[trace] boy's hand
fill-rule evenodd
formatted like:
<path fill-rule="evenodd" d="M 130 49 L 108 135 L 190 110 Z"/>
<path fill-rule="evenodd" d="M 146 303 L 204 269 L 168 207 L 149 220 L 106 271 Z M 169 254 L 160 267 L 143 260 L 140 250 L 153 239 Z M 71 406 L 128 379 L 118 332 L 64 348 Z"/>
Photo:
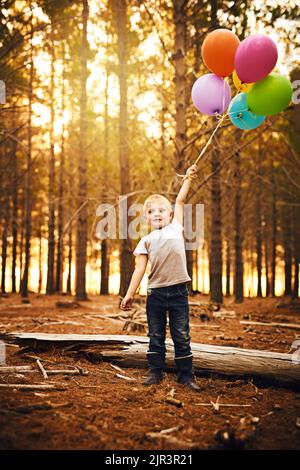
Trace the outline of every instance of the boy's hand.
<path fill-rule="evenodd" d="M 124 298 L 122 300 L 120 306 L 121 309 L 127 311 L 125 310 L 129 310 L 133 307 L 132 306 L 133 297 L 126 294 Z"/>
<path fill-rule="evenodd" d="M 189 178 L 193 179 L 197 178 L 197 165 L 193 164 L 195 165 L 190 166 L 187 170 L 186 172 L 185 179 Z"/>

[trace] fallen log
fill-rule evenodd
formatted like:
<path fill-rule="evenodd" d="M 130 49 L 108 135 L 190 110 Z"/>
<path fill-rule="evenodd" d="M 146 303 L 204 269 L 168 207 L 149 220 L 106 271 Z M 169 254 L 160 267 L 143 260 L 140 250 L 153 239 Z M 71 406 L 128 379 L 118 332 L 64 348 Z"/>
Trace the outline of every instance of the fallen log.
<path fill-rule="evenodd" d="M 201 375 L 205 373 L 216 373 L 227 376 L 259 377 L 266 382 L 276 383 L 289 386 L 300 387 L 300 365 L 293 362 L 291 354 L 274 352 L 263 350 L 242 349 L 233 347 L 193 343 L 191 345 L 194 358 L 194 367 L 196 375 Z M 147 367 L 146 354 L 148 347 L 148 338 L 143 336 L 119 335 L 52 334 L 42 333 L 16 333 L 0 334 L 7 341 L 39 350 L 46 350 L 54 347 L 63 349 L 65 347 L 69 350 L 81 351 L 93 361 L 107 361 L 116 363 L 124 367 Z M 173 343 L 167 339 L 167 367 L 170 371 L 175 369 L 174 360 Z"/>

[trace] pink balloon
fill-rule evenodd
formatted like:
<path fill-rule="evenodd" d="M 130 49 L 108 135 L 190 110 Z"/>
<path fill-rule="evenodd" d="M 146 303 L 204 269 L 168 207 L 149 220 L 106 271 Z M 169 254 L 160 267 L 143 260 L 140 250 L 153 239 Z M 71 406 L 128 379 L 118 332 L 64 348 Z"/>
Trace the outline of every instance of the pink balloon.
<path fill-rule="evenodd" d="M 213 115 L 216 113 L 222 114 L 227 109 L 231 99 L 231 92 L 230 87 L 226 81 L 214 74 L 206 74 L 196 80 L 192 88 L 192 100 L 195 106 L 202 114 Z"/>
<path fill-rule="evenodd" d="M 257 35 L 251 36 L 241 42 L 236 52 L 235 59 L 235 70 L 240 80 L 245 83 L 252 83 L 260 80 L 267 76 L 272 71 L 276 64 L 278 57 L 277 47 L 273 40 L 268 37 L 258 33 Z"/>

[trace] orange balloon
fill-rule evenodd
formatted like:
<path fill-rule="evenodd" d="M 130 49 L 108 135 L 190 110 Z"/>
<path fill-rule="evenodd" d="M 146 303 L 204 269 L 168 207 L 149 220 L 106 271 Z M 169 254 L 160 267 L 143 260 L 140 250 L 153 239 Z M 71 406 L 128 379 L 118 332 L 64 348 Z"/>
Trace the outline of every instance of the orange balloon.
<path fill-rule="evenodd" d="M 217 29 L 207 35 L 202 45 L 202 57 L 205 64 L 210 71 L 221 77 L 225 77 L 231 74 L 234 69 L 234 60 L 236 51 L 240 43 L 238 37 L 231 31 L 224 29 Z"/>

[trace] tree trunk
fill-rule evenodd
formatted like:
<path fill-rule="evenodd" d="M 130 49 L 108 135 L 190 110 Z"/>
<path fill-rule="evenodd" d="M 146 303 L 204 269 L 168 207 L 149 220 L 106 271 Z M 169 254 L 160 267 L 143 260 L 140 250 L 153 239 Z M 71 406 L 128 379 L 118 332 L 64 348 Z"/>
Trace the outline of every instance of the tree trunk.
<path fill-rule="evenodd" d="M 271 158 L 271 171 L 272 193 L 272 210 L 271 214 L 272 218 L 271 221 L 272 232 L 271 247 L 271 253 L 272 258 L 271 263 L 271 295 L 275 298 L 275 292 L 276 270 L 276 255 L 277 233 L 277 216 L 276 201 L 277 197 L 276 188 L 276 184 L 274 174 L 274 166 Z"/>
<path fill-rule="evenodd" d="M 104 199 L 107 193 L 108 189 L 108 184 L 107 186 L 108 178 L 107 166 L 109 159 L 109 125 L 108 102 L 109 76 L 109 67 L 107 61 L 106 66 L 106 75 L 104 105 L 104 153 L 103 172 L 104 178 L 103 185 L 102 198 Z M 105 239 L 101 240 L 101 274 L 100 295 L 107 295 L 109 292 L 109 264 L 108 245 L 108 241 L 106 237 Z M 107 36 L 107 42 L 106 46 L 108 51 L 108 35 L 106 32 Z"/>
<path fill-rule="evenodd" d="M 235 194 L 234 217 L 234 229 L 235 237 L 234 241 L 235 253 L 235 263 L 234 286 L 234 290 L 235 302 L 239 303 L 243 302 L 244 292 L 243 286 L 244 282 L 243 261 L 242 235 L 241 226 L 242 221 L 241 220 L 242 216 L 241 205 L 241 197 L 242 191 L 241 186 L 242 182 L 241 167 L 241 163 L 240 152 L 236 151 L 234 159 L 235 167 Z M 237 130 L 237 140 L 239 140 L 241 133 Z"/>
<path fill-rule="evenodd" d="M 300 368 L 295 365 L 291 354 L 266 351 L 262 350 L 240 349 L 239 348 L 195 343 L 191 343 L 191 348 L 193 352 L 193 363 L 196 374 L 203 375 L 203 373 L 216 373 L 226 376 L 257 377 L 268 383 L 275 383 L 300 388 Z M 99 335 L 28 333 L 12 333 L 3 335 L 5 340 L 39 351 L 55 347 L 60 348 L 69 347 L 73 345 L 72 349 L 82 350 L 85 358 L 88 357 L 92 360 L 115 362 L 124 367 L 139 367 L 143 368 L 147 367 L 146 355 L 149 339 L 142 336 L 118 335 Z M 166 364 L 168 369 L 174 370 L 174 350 L 172 340 L 166 340 L 167 358 Z"/>
<path fill-rule="evenodd" d="M 267 298 L 270 294 L 271 290 L 271 286 L 269 272 L 269 240 L 266 220 L 264 220 L 265 225 L 264 226 L 264 243 L 265 263 L 265 270 L 266 290 L 266 296 Z"/>
<path fill-rule="evenodd" d="M 27 132 L 27 137 L 28 141 L 27 148 L 27 164 L 25 180 L 25 262 L 24 271 L 21 283 L 21 296 L 24 298 L 28 296 L 29 272 L 30 257 L 31 231 L 31 162 L 32 140 L 32 131 L 31 127 L 32 113 L 33 89 L 33 77 L 34 73 L 33 54 L 33 14 L 31 8 L 30 31 L 29 43 L 30 45 L 30 61 L 29 78 L 28 95 L 29 93 Z"/>
<path fill-rule="evenodd" d="M 8 236 L 8 232 L 10 213 L 10 209 L 9 192 L 7 186 L 6 188 L 6 192 L 4 198 L 4 218 L 3 222 L 2 241 L 2 249 L 1 258 L 2 262 L 1 267 L 1 289 L 2 293 L 6 293 L 6 268 L 7 256 Z"/>
<path fill-rule="evenodd" d="M 120 100 L 119 123 L 119 153 L 120 175 L 121 186 L 120 190 L 123 197 L 121 207 L 120 221 L 124 231 L 121 235 L 120 252 L 120 297 L 126 294 L 134 269 L 135 262 L 132 253 L 132 244 L 131 240 L 128 236 L 128 223 L 127 206 L 129 199 L 126 195 L 131 191 L 129 160 L 129 144 L 128 121 L 128 117 L 127 80 L 128 41 L 127 18 L 127 9 L 126 0 L 113 0 L 112 4 L 116 23 L 116 28 L 118 40 L 118 71 Z"/>
<path fill-rule="evenodd" d="M 261 208 L 261 183 L 259 179 L 256 188 L 256 203 L 255 207 L 256 235 L 256 242 L 257 264 L 257 297 L 262 297 L 262 283 L 261 285 L 262 277 L 262 231 Z M 259 177 L 261 173 L 261 151 L 260 147 L 258 151 L 257 171 Z"/>
<path fill-rule="evenodd" d="M 175 27 L 175 31 L 174 52 L 173 56 L 175 71 L 175 95 L 176 117 L 176 124 L 175 145 L 176 149 L 175 154 L 175 164 L 176 172 L 183 173 L 185 169 L 185 160 L 184 147 L 186 144 L 186 74 L 185 53 L 186 31 L 186 10 L 185 12 L 187 1 L 185 0 L 173 0 L 173 19 Z"/>
<path fill-rule="evenodd" d="M 87 140 L 87 75 L 87 54 L 88 50 L 87 31 L 87 26 L 89 11 L 88 0 L 82 0 L 82 36 L 81 59 L 81 86 L 80 109 L 80 139 L 79 150 L 78 173 L 78 210 L 77 227 L 76 250 L 76 298 L 79 300 L 87 300 L 86 287 L 86 274 L 87 252 L 87 210 L 86 206 L 87 188 L 87 158 L 86 154 Z"/>
<path fill-rule="evenodd" d="M 12 156 L 12 177 L 13 181 L 12 188 L 12 239 L 13 237 L 12 244 L 12 293 L 16 293 L 16 277 L 17 255 L 18 231 L 18 189 L 19 185 L 18 178 L 18 171 L 17 148 L 17 140 L 13 140 L 12 145 L 13 145 Z M 15 118 L 15 111 L 13 114 L 13 128 L 15 129 L 16 125 Z M 13 134 L 17 137 L 17 131 Z"/>
<path fill-rule="evenodd" d="M 166 147 L 166 140 L 165 133 L 166 135 L 165 127 L 166 117 L 165 117 L 167 110 L 167 104 L 165 94 L 165 77 L 163 72 L 163 76 L 162 81 L 163 79 L 161 94 L 161 101 L 162 103 L 161 108 L 161 112 L 160 127 L 161 131 L 160 144 L 160 154 L 161 158 L 160 169 L 161 174 L 164 174 L 164 169 L 166 165 L 167 158 Z M 164 185 L 163 183 L 163 187 L 164 189 Z"/>
<path fill-rule="evenodd" d="M 299 298 L 299 273 L 300 251 L 300 213 L 299 206 L 294 206 L 293 209 L 293 252 L 294 262 L 294 274 L 293 293 L 292 291 L 293 298 Z"/>
<path fill-rule="evenodd" d="M 212 173 L 214 173 L 211 179 L 211 229 L 210 252 L 209 270 L 210 272 L 210 291 L 211 301 L 221 304 L 223 300 L 222 291 L 222 236 L 221 232 L 222 228 L 221 209 L 221 196 L 220 173 L 219 169 L 220 159 L 219 150 L 215 147 L 212 151 Z"/>
<path fill-rule="evenodd" d="M 198 293 L 199 289 L 199 249 L 197 248 L 194 252 L 194 261 L 195 265 L 196 281 L 195 289 Z"/>
<path fill-rule="evenodd" d="M 57 247 L 56 270 L 56 292 L 62 292 L 63 288 L 63 247 L 64 249 L 63 240 L 63 225 L 64 221 L 63 198 L 64 191 L 65 171 L 65 146 L 64 127 L 64 123 L 62 126 L 61 144 L 60 163 L 59 172 L 58 209 L 58 234 Z M 63 60 L 62 80 L 61 91 L 61 113 L 63 118 L 65 107 L 65 51 L 63 46 L 62 54 Z"/>
<path fill-rule="evenodd" d="M 21 202 L 21 230 L 19 256 L 19 264 L 20 268 L 19 275 L 19 293 L 21 293 L 22 286 L 22 282 L 23 262 L 23 252 L 24 248 L 25 230 L 25 188 L 23 188 L 23 200 L 19 202 Z"/>
<path fill-rule="evenodd" d="M 211 14 L 211 20 L 210 29 L 213 30 L 217 28 L 218 26 L 218 20 L 217 16 L 218 10 L 218 0 L 210 0 Z"/>
<path fill-rule="evenodd" d="M 55 85 L 54 82 L 54 65 L 55 59 L 53 23 L 51 19 L 51 74 L 50 97 L 51 112 L 50 133 L 50 149 L 49 172 L 49 187 L 48 191 L 49 205 L 48 232 L 48 248 L 47 271 L 47 278 L 46 293 L 51 295 L 55 293 L 54 280 L 54 268 L 55 246 L 55 237 L 54 233 L 55 227 L 55 209 L 54 205 L 55 197 L 55 163 L 54 140 L 54 127 L 55 113 L 54 90 Z"/>
<path fill-rule="evenodd" d="M 72 227 L 70 227 L 68 234 L 68 270 L 67 285 L 66 290 L 68 294 L 71 294 L 72 278 Z"/>
<path fill-rule="evenodd" d="M 42 231 L 40 227 L 38 236 L 39 240 L 39 255 L 38 259 L 39 267 L 39 277 L 38 288 L 38 292 L 40 295 L 42 288 L 43 277 L 43 273 L 42 254 Z"/>
<path fill-rule="evenodd" d="M 230 253 L 230 244 L 228 239 L 227 238 L 226 245 L 226 296 L 229 297 L 230 295 L 230 276 L 231 272 Z"/>
<path fill-rule="evenodd" d="M 186 169 L 184 148 L 187 140 L 186 131 L 186 120 L 187 102 L 186 91 L 187 85 L 186 78 L 187 74 L 186 67 L 186 36 L 187 32 L 186 15 L 187 0 L 173 0 L 173 20 L 175 28 L 174 49 L 173 58 L 175 70 L 175 75 L 174 79 L 175 83 L 175 103 L 176 111 L 175 118 L 176 122 L 175 137 L 175 171 L 180 174 L 184 173 Z M 189 287 L 191 291 L 193 284 L 193 254 L 191 250 L 186 250 L 187 269 L 188 273 L 192 280 L 188 283 Z M 173 189 L 177 191 L 178 187 L 176 182 Z"/>
<path fill-rule="evenodd" d="M 291 296 L 292 292 L 292 250 L 291 227 L 291 211 L 289 205 L 282 205 L 282 229 L 283 235 L 284 257 L 285 284 L 284 296 Z"/>
<path fill-rule="evenodd" d="M 106 239 L 101 241 L 101 280 L 100 293 L 101 295 L 105 295 L 109 294 L 109 263 L 108 248 L 108 244 Z"/>

